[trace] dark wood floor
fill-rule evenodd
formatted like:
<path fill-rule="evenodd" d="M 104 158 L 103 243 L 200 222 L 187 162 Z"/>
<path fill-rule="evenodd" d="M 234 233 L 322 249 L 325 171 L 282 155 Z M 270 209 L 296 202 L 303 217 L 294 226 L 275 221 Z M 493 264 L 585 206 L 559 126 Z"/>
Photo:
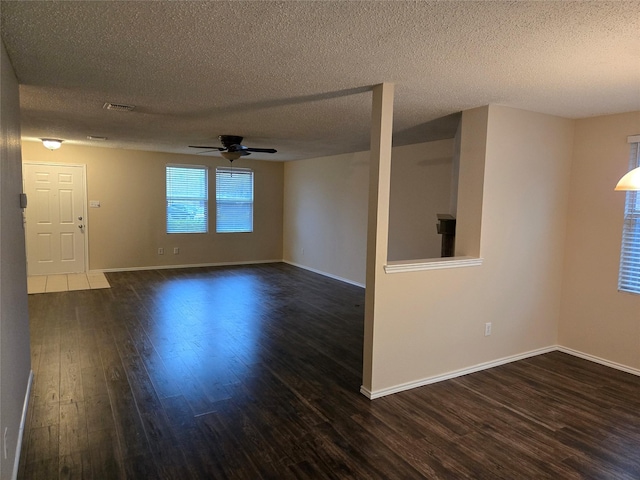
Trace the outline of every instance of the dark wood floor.
<path fill-rule="evenodd" d="M 464 478 L 499 479 L 546 478 L 640 479 L 640 378 L 556 352 L 372 401 L 360 395 L 364 290 L 283 264 L 257 266 L 154 271 L 108 274 L 112 289 L 33 295 L 29 296 L 34 380 L 20 463 L 19 478 L 165 479 L 354 478 L 371 479 Z"/>

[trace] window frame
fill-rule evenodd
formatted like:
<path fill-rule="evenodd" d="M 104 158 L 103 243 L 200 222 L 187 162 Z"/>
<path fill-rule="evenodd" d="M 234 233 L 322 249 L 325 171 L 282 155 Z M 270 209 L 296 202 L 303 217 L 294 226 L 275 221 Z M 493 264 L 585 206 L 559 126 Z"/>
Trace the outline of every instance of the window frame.
<path fill-rule="evenodd" d="M 209 189 L 208 185 L 209 181 L 208 174 L 209 168 L 204 165 L 174 164 L 165 164 L 165 230 L 167 234 L 206 234 L 209 230 L 208 195 Z M 170 195 L 171 186 L 169 181 L 176 176 L 170 176 L 170 169 L 177 170 L 195 170 L 203 172 L 203 177 L 204 181 L 203 190 L 200 195 L 192 195 Z M 181 229 L 175 224 L 176 218 L 171 218 L 170 208 L 176 206 L 182 206 L 196 211 L 202 210 L 194 215 L 203 215 L 205 219 L 194 222 L 184 224 L 198 228 Z"/>
<path fill-rule="evenodd" d="M 220 234 L 247 233 L 254 233 L 254 228 L 255 181 L 255 172 L 249 168 L 225 167 L 216 167 L 216 233 Z M 231 179 L 235 174 L 237 178 L 248 175 L 250 179 L 250 197 L 237 196 L 235 199 L 223 198 L 223 193 L 228 191 L 222 183 L 227 174 Z M 238 216 L 233 214 L 233 220 L 228 220 L 230 212 L 235 205 L 235 211 L 242 213 L 242 209 L 237 209 L 243 204 L 249 206 L 248 215 L 246 209 L 244 213 L 248 216 L 248 223 L 244 223 L 238 222 Z M 235 222 L 236 228 L 231 228 Z M 225 183 L 229 183 L 228 178 Z"/>
<path fill-rule="evenodd" d="M 640 294 L 640 191 L 627 191 L 625 201 L 624 220 L 621 244 L 620 262 L 618 278 L 618 291 L 627 293 Z M 630 146 L 630 150 L 629 171 L 640 166 L 640 136 L 633 136 L 628 139 Z"/>

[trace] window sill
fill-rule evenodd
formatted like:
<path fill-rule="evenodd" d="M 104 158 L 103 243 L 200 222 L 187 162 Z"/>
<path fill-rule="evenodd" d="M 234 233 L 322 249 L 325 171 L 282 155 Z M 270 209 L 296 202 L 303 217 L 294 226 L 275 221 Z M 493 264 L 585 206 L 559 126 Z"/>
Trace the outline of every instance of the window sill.
<path fill-rule="evenodd" d="M 447 258 L 439 258 L 404 261 L 399 261 L 389 262 L 384 268 L 387 274 L 419 271 L 428 270 L 445 269 L 478 266 L 483 264 L 483 258 L 471 257 L 451 257 Z"/>

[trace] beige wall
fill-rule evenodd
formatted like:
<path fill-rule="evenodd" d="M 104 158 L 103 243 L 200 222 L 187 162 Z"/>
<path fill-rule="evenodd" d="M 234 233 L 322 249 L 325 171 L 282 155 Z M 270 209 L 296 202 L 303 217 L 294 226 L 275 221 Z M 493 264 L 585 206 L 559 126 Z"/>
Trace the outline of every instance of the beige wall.
<path fill-rule="evenodd" d="M 362 152 L 285 163 L 284 256 L 286 261 L 361 285 L 365 284 L 366 248 L 370 151 Z M 441 238 L 436 231 L 436 214 L 449 212 L 450 198 L 453 139 L 392 148 L 392 157 L 389 256 L 390 260 L 438 257 L 440 253 Z"/>
<path fill-rule="evenodd" d="M 0 116 L 0 385 L 0 479 L 11 479 L 17 452 L 21 417 L 31 370 L 26 278 L 26 262 L 22 216 L 19 199 L 22 188 L 18 84 L 3 44 L 0 41 L 0 102 L 2 106 Z M 6 446 L 2 444 L 6 428 Z M 7 459 L 2 453 L 6 447 Z"/>
<path fill-rule="evenodd" d="M 454 139 L 444 140 L 392 148 L 390 209 L 389 216 L 389 234 L 388 257 L 390 261 L 440 257 L 442 236 L 437 233 L 437 213 L 450 214 L 450 193 L 451 189 Z"/>
<path fill-rule="evenodd" d="M 365 280 L 366 235 L 367 227 L 367 201 L 369 166 L 369 152 L 356 153 L 284 163 L 284 224 L 283 257 L 286 261 L 339 278 L 362 285 Z"/>
<path fill-rule="evenodd" d="M 373 394 L 477 365 L 555 345 L 557 340 L 569 178 L 572 154 L 574 121 L 497 106 L 463 113 L 460 177 L 459 222 L 466 222 L 470 212 L 481 212 L 480 255 L 484 260 L 483 266 L 391 274 L 381 277 L 377 284 L 377 309 L 373 345 L 371 385 L 365 385 Z M 482 152 L 480 140 L 465 140 L 465 135 L 481 137 L 486 124 L 486 151 Z M 477 185 L 478 176 L 470 173 L 481 171 L 484 156 L 484 188 Z M 493 335 L 484 337 L 484 322 L 493 323 Z M 479 190 L 482 200 L 481 208 L 472 201 Z M 474 237 L 475 228 L 469 228 L 468 235 Z M 465 198 L 466 191 L 471 192 L 471 197 Z"/>
<path fill-rule="evenodd" d="M 89 269 L 102 270 L 177 265 L 191 265 L 282 260 L 283 163 L 243 159 L 235 162 L 236 166 L 254 169 L 254 233 L 215 234 L 215 167 L 230 165 L 224 158 L 79 146 L 66 143 L 57 151 L 48 151 L 38 142 L 24 141 L 23 146 L 23 161 L 82 164 L 86 164 L 88 200 L 100 200 L 101 208 L 88 208 Z M 209 178 L 209 234 L 166 234 L 165 187 L 165 167 L 167 163 L 207 165 L 211 168 Z M 174 247 L 179 247 L 180 252 L 177 256 L 172 253 Z M 158 255 L 157 250 L 164 247 L 165 255 Z"/>
<path fill-rule="evenodd" d="M 625 198 L 625 193 L 612 190 L 616 183 L 628 169 L 629 147 L 627 136 L 640 134 L 640 112 L 630 113 L 577 120 L 576 124 L 574 166 L 572 172 L 567 232 L 565 269 L 559 339 L 560 344 L 575 350 L 640 370 L 640 295 L 617 292 L 617 283 Z"/>

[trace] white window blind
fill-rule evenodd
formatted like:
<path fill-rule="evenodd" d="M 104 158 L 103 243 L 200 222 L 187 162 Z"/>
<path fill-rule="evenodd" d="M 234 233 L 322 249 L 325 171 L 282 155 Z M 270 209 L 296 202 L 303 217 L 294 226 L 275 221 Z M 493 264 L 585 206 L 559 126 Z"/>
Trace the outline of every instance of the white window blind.
<path fill-rule="evenodd" d="M 621 255 L 618 286 L 619 291 L 622 291 L 640 294 L 640 191 L 627 191 L 626 196 L 624 223 L 622 239 Z M 640 166 L 640 143 L 631 143 L 631 148 L 629 170 Z"/>
<path fill-rule="evenodd" d="M 254 190 L 253 171 L 249 169 L 237 168 L 216 168 L 216 233 L 253 232 L 253 214 Z"/>
<path fill-rule="evenodd" d="M 208 190 L 207 167 L 203 166 L 181 165 L 166 165 L 166 213 L 167 233 L 206 233 L 208 229 Z"/>

